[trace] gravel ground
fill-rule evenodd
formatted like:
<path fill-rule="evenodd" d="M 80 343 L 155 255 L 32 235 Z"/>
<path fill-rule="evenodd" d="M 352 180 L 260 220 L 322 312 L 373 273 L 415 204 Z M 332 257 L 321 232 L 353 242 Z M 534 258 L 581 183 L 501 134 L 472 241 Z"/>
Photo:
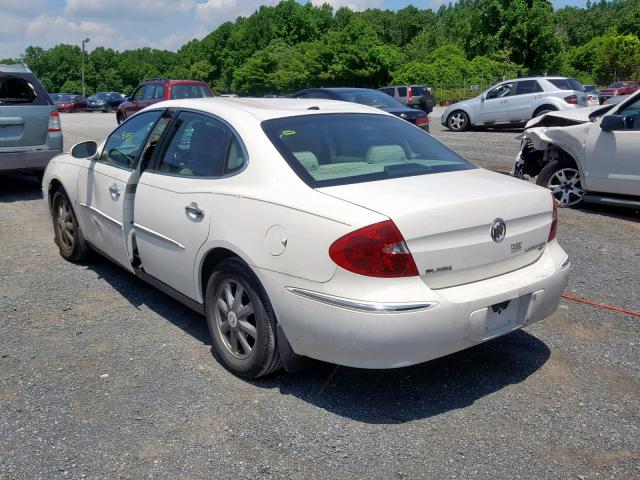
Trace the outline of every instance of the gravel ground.
<path fill-rule="evenodd" d="M 352 478 L 391 479 L 395 478 L 640 479 L 640 318 L 564 300 L 556 314 L 541 323 L 484 345 L 418 366 L 390 371 L 367 371 L 319 364 L 299 375 L 278 374 L 252 383 L 233 377 L 214 360 L 204 319 L 100 257 L 82 266 L 64 262 L 53 245 L 50 220 L 36 182 L 28 177 L 6 176 L 0 178 L 0 479 L 208 478 Z M 560 211 L 559 239 L 573 261 L 568 293 L 622 307 L 640 309 L 639 216 L 623 210 L 594 208 Z M 435 117 L 433 133 L 470 159 L 490 168 L 509 170 L 517 151 L 516 132 L 442 132 Z M 100 139 L 116 124 L 113 114 L 75 114 L 62 116 L 67 146 L 86 138 Z"/>

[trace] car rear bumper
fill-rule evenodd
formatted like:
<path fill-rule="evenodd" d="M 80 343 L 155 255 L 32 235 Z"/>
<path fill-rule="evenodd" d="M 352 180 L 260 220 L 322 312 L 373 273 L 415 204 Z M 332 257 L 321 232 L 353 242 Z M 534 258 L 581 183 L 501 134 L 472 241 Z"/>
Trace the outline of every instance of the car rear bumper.
<path fill-rule="evenodd" d="M 18 151 L 4 151 L 0 150 L 0 172 L 18 171 L 43 170 L 52 158 L 62 153 L 62 144 L 59 149 L 44 149 L 35 147 L 32 149 L 26 149 Z"/>
<path fill-rule="evenodd" d="M 292 348 L 297 354 L 341 365 L 363 368 L 396 368 L 428 361 L 478 344 L 539 321 L 553 313 L 557 307 L 567 282 L 569 263 L 567 255 L 555 241 L 549 244 L 538 261 L 528 267 L 503 275 L 469 284 L 432 291 L 417 277 L 394 280 L 385 279 L 365 280 L 355 286 L 351 275 L 349 290 L 337 274 L 330 282 L 315 285 L 315 292 L 310 282 L 304 286 L 292 285 L 303 281 L 262 270 L 259 274 L 272 302 L 279 322 Z M 374 295 L 385 301 L 369 300 Z M 497 314 L 493 309 L 505 311 Z"/>

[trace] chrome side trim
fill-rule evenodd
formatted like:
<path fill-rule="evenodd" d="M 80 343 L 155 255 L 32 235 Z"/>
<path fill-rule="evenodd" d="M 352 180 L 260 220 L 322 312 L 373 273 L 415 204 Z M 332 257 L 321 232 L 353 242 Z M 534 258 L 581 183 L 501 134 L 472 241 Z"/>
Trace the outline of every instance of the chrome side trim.
<path fill-rule="evenodd" d="M 363 301 L 346 298 L 294 287 L 285 287 L 286 290 L 297 295 L 326 304 L 347 309 L 370 313 L 400 313 L 427 309 L 437 306 L 437 302 L 405 302 L 401 303 L 389 302 L 379 302 Z"/>
<path fill-rule="evenodd" d="M 84 207 L 88 209 L 102 217 L 118 226 L 121 230 L 123 228 L 123 224 L 121 222 L 106 214 L 100 210 L 90 205 L 88 205 L 84 203 L 80 203 L 80 206 Z"/>
<path fill-rule="evenodd" d="M 156 237 L 178 247 L 179 248 L 184 250 L 186 247 L 178 242 L 155 231 L 143 226 L 133 222 L 133 226 L 137 229 Z"/>

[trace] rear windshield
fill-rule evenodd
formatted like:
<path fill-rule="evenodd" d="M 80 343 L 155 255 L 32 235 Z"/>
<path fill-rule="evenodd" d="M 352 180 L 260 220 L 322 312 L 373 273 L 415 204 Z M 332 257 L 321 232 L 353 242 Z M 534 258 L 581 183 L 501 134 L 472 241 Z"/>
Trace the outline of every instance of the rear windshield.
<path fill-rule="evenodd" d="M 31 74 L 10 74 L 4 75 L 0 74 L 0 104 L 14 104 L 47 105 L 49 104 L 48 96 L 42 87 Z"/>
<path fill-rule="evenodd" d="M 412 95 L 415 96 L 422 96 L 426 94 L 426 88 L 421 86 L 413 86 L 411 87 Z"/>
<path fill-rule="evenodd" d="M 171 99 L 179 99 L 196 98 L 211 97 L 212 95 L 209 89 L 206 85 L 198 84 L 173 84 L 171 87 Z"/>
<path fill-rule="evenodd" d="M 477 168 L 426 133 L 405 121 L 390 116 L 370 114 L 323 114 L 281 118 L 263 122 L 262 127 L 269 138 L 300 178 L 313 188 L 357 183 L 403 177 L 464 170 Z"/>
<path fill-rule="evenodd" d="M 571 90 L 584 91 L 584 87 L 578 80 L 574 79 L 546 79 L 560 90 Z"/>
<path fill-rule="evenodd" d="M 337 92 L 340 99 L 348 102 L 361 104 L 378 108 L 400 108 L 404 107 L 401 103 L 396 100 L 385 93 L 373 90 L 354 90 L 352 91 L 341 91 Z"/>

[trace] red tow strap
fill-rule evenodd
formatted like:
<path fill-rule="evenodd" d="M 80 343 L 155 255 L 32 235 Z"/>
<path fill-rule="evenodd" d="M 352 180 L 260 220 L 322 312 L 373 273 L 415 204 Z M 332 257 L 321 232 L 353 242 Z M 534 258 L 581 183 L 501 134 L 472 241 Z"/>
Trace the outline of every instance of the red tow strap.
<path fill-rule="evenodd" d="M 631 315 L 638 316 L 640 317 L 640 311 L 636 310 L 631 310 L 613 306 L 607 305 L 608 304 L 594 302 L 577 297 L 564 293 L 562 297 L 569 300 L 597 307 L 611 310 L 620 312 Z"/>

